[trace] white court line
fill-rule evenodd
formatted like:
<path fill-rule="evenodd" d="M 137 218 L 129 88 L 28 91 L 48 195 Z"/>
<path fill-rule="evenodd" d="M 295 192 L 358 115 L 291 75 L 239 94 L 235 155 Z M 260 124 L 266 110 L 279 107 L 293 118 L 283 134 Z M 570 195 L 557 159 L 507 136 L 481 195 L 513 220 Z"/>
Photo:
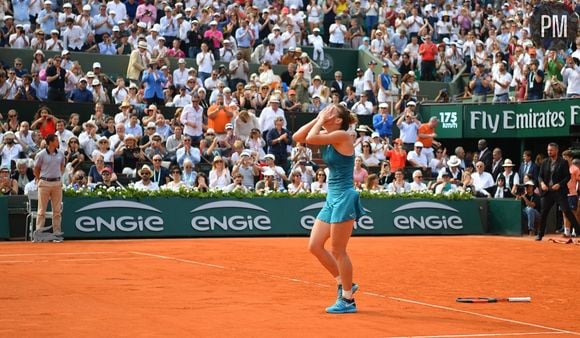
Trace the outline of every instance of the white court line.
<path fill-rule="evenodd" d="M 516 324 L 548 330 L 552 332 L 542 333 L 543 334 L 568 334 L 580 336 L 580 333 L 536 324 L 483 314 L 471 311 L 467 311 L 449 307 L 432 304 L 403 298 L 389 296 L 368 292 L 360 292 L 363 294 L 375 297 L 384 298 L 396 301 L 408 303 L 444 310 L 476 316 L 504 322 Z M 167 256 L 148 253 L 133 251 L 131 253 L 138 255 L 154 257 L 166 260 L 170 260 L 192 264 L 236 271 L 236 269 L 228 267 L 189 260 Z M 307 284 L 313 284 L 328 287 L 328 285 L 310 282 L 305 280 L 258 272 L 258 273 L 246 271 L 246 272 L 269 277 L 275 279 L 281 279 L 294 282 L 299 282 Z M 427 337 L 455 337 L 453 336 L 424 336 Z M 536 335 L 541 333 L 531 333 Z M 467 338 L 471 336 L 463 336 Z"/>
<path fill-rule="evenodd" d="M 138 255 L 153 257 L 166 260 L 172 260 L 185 263 L 200 265 L 204 266 L 217 268 L 222 269 L 226 269 L 226 267 L 218 265 L 206 263 L 190 260 L 183 259 L 166 256 L 153 254 L 146 253 L 142 252 L 133 251 L 129 253 L 132 253 Z"/>
<path fill-rule="evenodd" d="M 419 336 L 405 336 L 385 337 L 388 338 L 451 338 L 474 337 L 493 337 L 516 336 L 539 335 L 551 334 L 549 335 L 558 334 L 566 334 L 563 332 L 546 331 L 544 332 L 538 332 L 516 333 L 495 333 L 473 334 L 468 334 L 446 335 L 441 335 Z"/>
<path fill-rule="evenodd" d="M 123 252 L 70 252 L 66 253 L 24 253 L 4 254 L 0 254 L 0 257 L 11 257 L 30 256 L 43 256 L 64 255 L 85 255 L 106 254 L 114 254 L 125 253 Z"/>
<path fill-rule="evenodd" d="M 0 264 L 26 263 L 40 263 L 63 262 L 70 262 L 93 261 L 114 261 L 137 260 L 144 260 L 148 258 L 144 257 L 117 257 L 115 258 L 86 258 L 72 259 L 50 260 L 43 260 L 45 259 L 39 260 L 17 261 L 4 261 L 0 260 Z"/>

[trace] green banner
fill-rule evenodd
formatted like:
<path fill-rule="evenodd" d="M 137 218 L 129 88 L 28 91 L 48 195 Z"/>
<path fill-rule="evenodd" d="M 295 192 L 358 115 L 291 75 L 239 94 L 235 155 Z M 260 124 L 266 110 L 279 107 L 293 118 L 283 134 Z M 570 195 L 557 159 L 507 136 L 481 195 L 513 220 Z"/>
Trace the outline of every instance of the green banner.
<path fill-rule="evenodd" d="M 133 238 L 243 236 L 271 236 L 308 235 L 318 213 L 324 204 L 323 200 L 288 198 L 259 198 L 242 200 L 167 198 L 151 198 L 140 200 L 109 200 L 93 198 L 65 198 L 63 216 L 63 229 L 67 238 Z M 367 212 L 354 226 L 354 234 L 361 235 L 483 234 L 482 225 L 476 201 L 442 201 L 369 199 L 362 202 Z"/>
<path fill-rule="evenodd" d="M 8 239 L 10 236 L 9 218 L 8 211 L 8 196 L 0 196 L 0 208 L 3 212 L 0 213 L 0 239 Z"/>
<path fill-rule="evenodd" d="M 570 135 L 570 125 L 575 124 L 580 124 L 580 99 L 560 100 L 512 104 L 492 104 L 464 105 L 464 119 L 463 138 L 493 138 L 554 137 L 561 136 L 565 137 Z"/>
<path fill-rule="evenodd" d="M 420 106 L 420 112 L 424 122 L 428 121 L 430 117 L 436 117 L 440 120 L 436 130 L 437 138 L 443 139 L 462 138 L 463 136 L 463 116 L 462 112 L 463 108 L 463 104 L 428 104 Z"/>

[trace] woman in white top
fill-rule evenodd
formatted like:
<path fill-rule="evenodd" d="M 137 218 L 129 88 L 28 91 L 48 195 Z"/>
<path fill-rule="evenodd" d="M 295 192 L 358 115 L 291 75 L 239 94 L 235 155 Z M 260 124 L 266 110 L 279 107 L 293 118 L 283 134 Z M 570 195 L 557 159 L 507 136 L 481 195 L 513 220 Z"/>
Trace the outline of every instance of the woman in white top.
<path fill-rule="evenodd" d="M 318 4 L 317 0 L 310 0 L 310 4 L 307 6 L 307 10 L 308 18 L 307 20 L 310 28 L 311 33 L 312 32 L 314 28 L 318 27 L 320 23 L 320 18 L 322 11 L 322 7 Z"/>
<path fill-rule="evenodd" d="M 253 153 L 251 154 L 256 154 L 258 159 L 261 160 L 264 158 L 265 154 L 264 150 L 265 142 L 261 135 L 261 131 L 257 128 L 253 128 L 251 132 L 249 137 L 245 143 L 246 148 L 247 148 Z"/>
<path fill-rule="evenodd" d="M 440 171 L 446 169 L 447 163 L 447 152 L 446 148 L 444 149 L 439 148 L 435 152 L 435 157 L 432 158 L 429 163 L 429 167 L 431 168 L 432 174 L 434 176 L 438 176 Z"/>
<path fill-rule="evenodd" d="M 403 77 L 401 85 L 401 97 L 403 97 L 408 94 L 412 99 L 417 100 L 417 97 L 420 91 L 419 84 L 415 80 L 415 74 L 413 71 L 409 71 L 407 75 L 406 73 Z"/>
<path fill-rule="evenodd" d="M 306 185 L 302 180 L 302 175 L 299 170 L 298 172 L 296 170 L 292 172 L 290 179 L 291 183 L 288 186 L 288 191 L 290 195 L 294 195 L 300 193 L 304 193 L 308 191 L 306 187 Z"/>
<path fill-rule="evenodd" d="M 183 173 L 181 174 L 181 178 L 184 183 L 189 187 L 193 187 L 196 181 L 197 174 L 198 173 L 193 170 L 193 163 L 191 160 L 187 159 L 183 161 Z"/>
<path fill-rule="evenodd" d="M 181 180 L 182 174 L 181 176 L 181 171 L 178 166 L 173 166 L 175 167 L 172 167 L 170 172 L 172 181 L 169 182 L 163 186 L 163 190 L 164 189 L 170 190 L 178 192 L 182 187 L 187 187 L 187 184 L 183 181 Z"/>
<path fill-rule="evenodd" d="M 316 181 L 313 182 L 310 187 L 310 191 L 313 193 L 321 193 L 325 194 L 327 191 L 326 174 L 324 170 L 323 169 L 319 169 L 316 174 Z"/>
<path fill-rule="evenodd" d="M 395 26 L 397 35 L 398 34 L 402 31 L 407 31 L 406 18 L 406 11 L 403 9 L 401 9 L 398 14 L 398 16 L 395 20 Z"/>
<path fill-rule="evenodd" d="M 378 167 L 380 162 L 372 150 L 372 146 L 370 142 L 365 140 L 362 144 L 362 151 L 360 156 L 362 157 L 364 165 L 367 167 Z"/>
<path fill-rule="evenodd" d="M 216 156 L 213 161 L 212 168 L 209 174 L 209 188 L 215 190 L 221 190 L 227 186 L 231 183 L 231 178 L 229 170 L 225 165 L 223 158 L 220 156 Z"/>
<path fill-rule="evenodd" d="M 331 24 L 329 30 L 330 37 L 329 38 L 330 46 L 337 48 L 342 48 L 345 42 L 345 36 L 347 32 L 347 28 L 341 22 L 342 18 L 340 14 L 335 17 L 335 23 Z"/>
<path fill-rule="evenodd" d="M 114 153 L 110 148 L 110 144 L 108 138 L 104 136 L 101 136 L 97 144 L 98 149 L 95 149 L 91 155 L 93 162 L 96 162 L 96 159 L 97 155 L 102 155 L 105 163 L 112 164 L 114 159 Z"/>

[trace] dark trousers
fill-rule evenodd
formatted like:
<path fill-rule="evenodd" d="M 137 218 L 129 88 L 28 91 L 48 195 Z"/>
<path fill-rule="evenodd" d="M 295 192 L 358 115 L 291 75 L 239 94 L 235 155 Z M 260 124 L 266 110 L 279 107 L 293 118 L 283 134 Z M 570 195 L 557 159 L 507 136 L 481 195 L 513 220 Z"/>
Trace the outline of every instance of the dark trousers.
<path fill-rule="evenodd" d="M 433 75 L 435 67 L 435 61 L 431 60 L 432 61 L 427 61 L 423 60 L 421 63 L 421 80 L 424 81 L 433 81 L 435 80 Z"/>
<path fill-rule="evenodd" d="M 538 235 L 540 238 L 544 236 L 545 232 L 546 225 L 546 221 L 549 213 L 554 204 L 558 205 L 562 211 L 564 215 L 570 222 L 572 228 L 576 230 L 576 233 L 579 233 L 580 229 L 578 226 L 578 223 L 568 204 L 567 197 L 558 191 L 548 191 L 541 199 L 541 205 L 542 209 L 541 216 L 541 222 L 540 229 Z"/>
<path fill-rule="evenodd" d="M 51 101 L 67 101 L 66 95 L 64 89 L 50 88 L 48 90 L 48 100 Z"/>

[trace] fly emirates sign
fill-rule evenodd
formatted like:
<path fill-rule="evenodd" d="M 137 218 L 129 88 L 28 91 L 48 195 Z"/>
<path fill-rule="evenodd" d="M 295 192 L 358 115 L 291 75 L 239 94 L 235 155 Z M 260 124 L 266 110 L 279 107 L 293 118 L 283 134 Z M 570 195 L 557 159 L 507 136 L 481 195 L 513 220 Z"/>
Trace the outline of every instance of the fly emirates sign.
<path fill-rule="evenodd" d="M 466 118 L 468 123 L 466 123 L 465 137 L 512 137 L 517 135 L 526 136 L 533 133 L 535 137 L 548 136 L 558 136 L 563 132 L 562 128 L 566 128 L 566 134 L 570 125 L 580 121 L 580 105 L 571 105 L 566 109 L 551 109 L 546 105 L 541 105 L 541 107 L 546 109 L 535 110 L 531 106 L 517 105 L 502 106 L 496 105 L 492 107 L 487 106 L 483 108 L 479 106 L 474 106 L 466 110 Z M 522 111 L 523 106 L 527 109 Z"/>

